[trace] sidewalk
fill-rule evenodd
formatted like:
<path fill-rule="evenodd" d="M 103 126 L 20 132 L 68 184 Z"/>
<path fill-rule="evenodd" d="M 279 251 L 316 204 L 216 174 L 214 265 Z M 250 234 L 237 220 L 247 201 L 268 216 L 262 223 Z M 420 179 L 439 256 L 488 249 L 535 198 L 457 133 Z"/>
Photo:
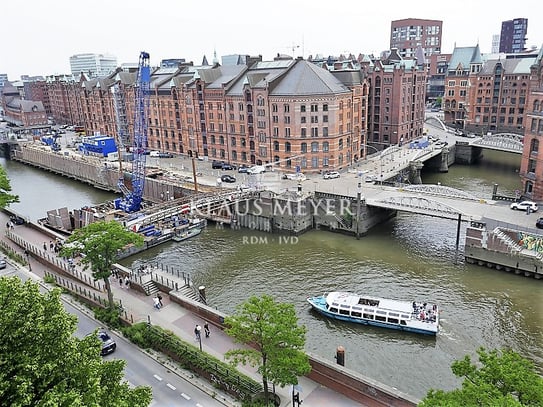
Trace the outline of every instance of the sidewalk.
<path fill-rule="evenodd" d="M 204 322 L 200 317 L 174 303 L 169 301 L 168 295 L 163 295 L 164 307 L 159 310 L 154 308 L 152 298 L 129 288 L 122 288 L 117 280 L 111 279 L 111 284 L 115 300 L 120 300 L 128 315 L 132 314 L 135 322 L 146 321 L 150 318 L 151 323 L 171 331 L 184 341 L 199 344 L 195 339 L 193 331 L 196 324 L 203 326 Z M 311 407 L 354 407 L 362 405 L 305 377 L 301 377 L 298 382 L 302 389 L 300 396 L 304 406 Z M 209 338 L 202 337 L 202 350 L 222 360 L 225 352 L 231 349 L 239 348 L 227 334 L 211 325 L 211 334 Z M 14 232 L 22 237 L 28 242 L 41 248 L 45 242 L 49 242 L 51 238 L 38 230 L 25 226 L 15 226 Z M 276 387 L 276 393 L 281 397 L 281 407 L 287 407 L 292 406 L 291 388 L 288 386 L 284 388 Z M 31 258 L 30 263 L 32 272 L 42 278 L 47 267 Z M 185 377 L 206 392 L 206 387 L 210 392 L 217 393 L 217 389 L 210 384 L 204 383 L 197 379 Z M 15 245 L 4 236 L 5 224 L 9 218 L 5 213 L 0 212 L 0 226 L 2 230 L 2 239 L 7 241 L 13 248 Z M 261 377 L 250 367 L 240 367 L 240 371 L 261 383 Z M 221 394 L 217 399 L 224 399 L 225 405 L 241 405 L 238 403 L 232 402 L 230 396 Z"/>

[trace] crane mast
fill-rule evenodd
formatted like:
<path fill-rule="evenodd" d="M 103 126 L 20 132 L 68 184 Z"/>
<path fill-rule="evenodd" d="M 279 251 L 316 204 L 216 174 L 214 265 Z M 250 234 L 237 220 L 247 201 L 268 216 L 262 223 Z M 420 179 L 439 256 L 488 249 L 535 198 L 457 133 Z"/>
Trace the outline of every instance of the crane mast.
<path fill-rule="evenodd" d="M 131 185 L 131 190 L 126 186 L 123 177 L 119 178 L 118 186 L 124 196 L 115 201 L 115 207 L 129 213 L 139 211 L 141 207 L 144 189 L 145 174 L 146 166 L 146 155 L 148 127 L 150 89 L 150 74 L 149 53 L 145 52 L 140 52 L 135 93 L 134 126 L 134 130 L 132 150 L 133 157 L 132 162 Z"/>

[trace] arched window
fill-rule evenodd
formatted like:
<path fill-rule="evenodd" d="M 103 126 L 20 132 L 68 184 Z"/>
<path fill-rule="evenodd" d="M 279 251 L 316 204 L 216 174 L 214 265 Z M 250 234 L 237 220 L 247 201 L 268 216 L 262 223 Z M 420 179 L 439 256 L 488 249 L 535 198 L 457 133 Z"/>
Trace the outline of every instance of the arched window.
<path fill-rule="evenodd" d="M 274 147 L 274 151 L 279 151 L 279 143 L 278 141 L 274 141 L 273 145 Z"/>
<path fill-rule="evenodd" d="M 291 152 L 291 144 L 290 142 L 286 142 L 285 145 L 285 152 Z"/>

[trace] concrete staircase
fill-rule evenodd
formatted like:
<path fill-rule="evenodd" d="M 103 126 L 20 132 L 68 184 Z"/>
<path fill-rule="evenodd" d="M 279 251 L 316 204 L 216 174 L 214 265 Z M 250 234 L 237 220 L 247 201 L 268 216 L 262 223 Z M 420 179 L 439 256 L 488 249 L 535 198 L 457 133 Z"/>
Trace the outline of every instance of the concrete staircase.
<path fill-rule="evenodd" d="M 155 283 L 154 281 L 149 279 L 149 280 L 143 283 L 142 286 L 143 290 L 145 291 L 146 295 L 150 296 L 154 296 L 156 294 L 160 291 L 158 287 Z"/>

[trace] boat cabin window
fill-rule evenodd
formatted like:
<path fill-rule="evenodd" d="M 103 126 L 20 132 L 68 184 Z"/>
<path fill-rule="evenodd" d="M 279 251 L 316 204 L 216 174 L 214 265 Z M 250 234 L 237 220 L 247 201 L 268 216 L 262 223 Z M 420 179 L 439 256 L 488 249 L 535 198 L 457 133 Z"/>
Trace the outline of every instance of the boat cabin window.
<path fill-rule="evenodd" d="M 329 311 L 332 312 L 337 313 L 338 311 L 339 310 L 335 307 L 330 307 Z"/>
<path fill-rule="evenodd" d="M 409 319 L 411 317 L 409 315 L 401 314 L 401 318 Z"/>
<path fill-rule="evenodd" d="M 364 298 L 360 298 L 358 302 L 358 304 L 364 305 L 375 306 L 373 307 L 379 306 L 379 301 L 377 300 L 368 299 Z"/>
<path fill-rule="evenodd" d="M 406 321 L 404 320 L 400 320 L 400 325 L 405 325 L 403 326 L 407 325 Z"/>
<path fill-rule="evenodd" d="M 360 318 L 362 315 L 362 313 L 357 311 L 352 311 L 351 314 L 354 317 Z"/>
<path fill-rule="evenodd" d="M 339 314 L 344 315 L 350 315 L 350 311 L 347 309 L 340 309 L 339 312 Z"/>
<path fill-rule="evenodd" d="M 384 311 L 377 310 L 376 313 L 381 315 L 385 315 L 388 314 Z"/>
<path fill-rule="evenodd" d="M 389 316 L 388 321 L 390 323 L 398 324 L 399 322 L 400 321 L 396 318 L 390 318 Z"/>
<path fill-rule="evenodd" d="M 386 318 L 387 317 L 383 316 L 376 315 L 375 318 L 375 320 L 379 321 L 386 322 Z"/>
<path fill-rule="evenodd" d="M 364 313 L 363 316 L 363 318 L 368 319 L 374 319 L 374 315 L 366 313 Z"/>
<path fill-rule="evenodd" d="M 391 312 L 390 311 L 389 316 L 398 317 L 399 317 L 399 314 L 397 313 Z"/>
<path fill-rule="evenodd" d="M 365 312 L 368 312 L 373 313 L 375 311 L 372 309 L 364 309 Z"/>

